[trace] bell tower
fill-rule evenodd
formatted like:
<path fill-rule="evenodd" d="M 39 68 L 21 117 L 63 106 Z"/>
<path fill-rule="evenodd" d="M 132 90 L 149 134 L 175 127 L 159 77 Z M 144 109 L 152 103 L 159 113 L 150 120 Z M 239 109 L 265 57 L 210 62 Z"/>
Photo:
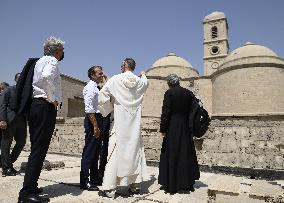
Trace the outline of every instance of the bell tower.
<path fill-rule="evenodd" d="M 217 71 L 219 66 L 223 63 L 224 58 L 228 55 L 229 51 L 228 34 L 228 26 L 226 17 L 224 13 L 216 11 L 206 16 L 203 21 L 204 33 L 204 39 L 203 43 L 204 49 L 204 58 L 203 56 L 204 64 L 204 75 L 208 76 Z"/>

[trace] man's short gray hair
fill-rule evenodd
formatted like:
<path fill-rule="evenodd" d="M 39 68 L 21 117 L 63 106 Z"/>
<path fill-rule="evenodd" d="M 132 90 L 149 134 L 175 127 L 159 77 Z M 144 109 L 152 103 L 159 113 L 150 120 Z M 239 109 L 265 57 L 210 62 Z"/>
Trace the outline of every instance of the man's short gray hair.
<path fill-rule="evenodd" d="M 5 82 L 1 82 L 0 85 L 0 93 L 2 93 L 5 89 L 9 87 L 9 84 Z"/>
<path fill-rule="evenodd" d="M 179 77 L 175 74 L 171 74 L 167 76 L 167 81 L 168 85 L 173 86 L 179 85 L 180 81 Z"/>
<path fill-rule="evenodd" d="M 51 56 L 59 49 L 63 48 L 63 47 L 65 43 L 65 42 L 58 38 L 52 36 L 50 37 L 45 41 L 44 46 L 44 55 Z"/>
<path fill-rule="evenodd" d="M 1 82 L 0 85 L 1 87 L 5 88 L 9 87 L 9 84 L 6 82 Z"/>

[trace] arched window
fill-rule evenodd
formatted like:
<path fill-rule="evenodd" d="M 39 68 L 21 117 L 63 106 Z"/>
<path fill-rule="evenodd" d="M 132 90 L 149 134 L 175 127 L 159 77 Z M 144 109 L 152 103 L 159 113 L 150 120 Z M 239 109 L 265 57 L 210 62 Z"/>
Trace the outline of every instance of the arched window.
<path fill-rule="evenodd" d="M 214 25 L 211 29 L 212 39 L 219 37 L 218 36 L 218 28 L 215 26 Z"/>

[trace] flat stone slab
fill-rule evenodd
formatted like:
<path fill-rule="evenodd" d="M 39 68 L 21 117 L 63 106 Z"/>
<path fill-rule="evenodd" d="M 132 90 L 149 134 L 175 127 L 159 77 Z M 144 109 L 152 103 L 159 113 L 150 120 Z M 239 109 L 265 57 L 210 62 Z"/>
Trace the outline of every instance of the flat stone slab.
<path fill-rule="evenodd" d="M 64 168 L 65 166 L 64 162 L 62 161 L 53 161 L 51 162 L 47 160 L 45 160 L 43 164 L 43 165 L 42 169 L 45 170 L 49 170 L 57 168 Z M 22 162 L 20 167 L 20 171 L 25 171 L 27 163 L 28 162 Z"/>
<path fill-rule="evenodd" d="M 281 202 L 284 196 L 284 190 L 280 183 L 275 182 L 271 182 L 262 180 L 253 180 L 241 177 L 235 177 L 225 176 L 221 177 L 219 176 L 214 183 L 209 185 L 207 193 L 208 193 L 208 198 L 209 202 L 219 202 L 219 201 L 223 202 L 224 200 L 221 201 L 217 196 L 221 196 L 225 199 L 232 199 L 228 203 L 234 199 L 243 202 L 239 199 L 245 200 L 248 202 L 252 202 L 264 200 L 262 201 L 267 202 Z"/>

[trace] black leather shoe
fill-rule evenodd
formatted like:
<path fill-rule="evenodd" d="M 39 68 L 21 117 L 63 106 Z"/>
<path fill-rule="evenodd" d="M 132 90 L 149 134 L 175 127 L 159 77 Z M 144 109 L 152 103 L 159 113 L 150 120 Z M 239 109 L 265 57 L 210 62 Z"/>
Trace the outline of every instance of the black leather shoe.
<path fill-rule="evenodd" d="M 11 176 L 16 176 L 17 175 L 17 171 L 14 170 L 16 169 L 10 168 L 3 170 L 2 173 L 2 177 Z"/>
<path fill-rule="evenodd" d="M 11 170 L 12 171 L 17 174 L 19 172 L 12 167 L 10 168 Z"/>
<path fill-rule="evenodd" d="M 94 185 L 98 186 L 102 186 L 102 183 L 103 181 L 99 179 L 100 180 L 92 181 L 91 180 L 91 184 Z"/>
<path fill-rule="evenodd" d="M 194 192 L 195 190 L 192 184 L 189 188 L 189 191 Z"/>
<path fill-rule="evenodd" d="M 40 188 L 38 187 L 31 192 L 34 192 L 32 193 L 39 194 L 43 192 L 43 188 Z"/>
<path fill-rule="evenodd" d="M 128 193 L 131 195 L 136 195 L 141 193 L 141 192 L 140 188 L 128 188 Z"/>
<path fill-rule="evenodd" d="M 84 190 L 93 191 L 98 191 L 99 189 L 96 185 L 89 183 L 91 182 L 87 182 L 84 184 L 80 184 L 80 188 Z"/>
<path fill-rule="evenodd" d="M 41 197 L 37 195 L 30 195 L 26 196 L 20 197 L 18 199 L 18 203 L 46 203 L 50 201 L 50 199 L 45 197 Z"/>

